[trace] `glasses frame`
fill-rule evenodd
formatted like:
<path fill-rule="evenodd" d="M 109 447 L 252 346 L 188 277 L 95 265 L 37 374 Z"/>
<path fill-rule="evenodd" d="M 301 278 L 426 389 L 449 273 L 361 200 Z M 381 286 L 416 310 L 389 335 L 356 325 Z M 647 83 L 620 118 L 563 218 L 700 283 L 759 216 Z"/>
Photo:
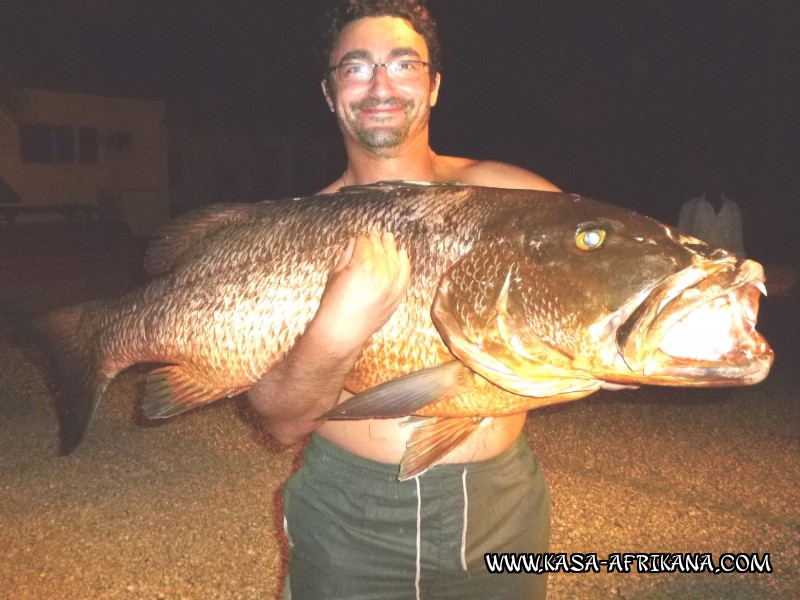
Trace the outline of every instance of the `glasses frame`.
<path fill-rule="evenodd" d="M 382 67 L 386 68 L 387 74 L 392 80 L 399 81 L 411 81 L 422 75 L 422 70 L 430 66 L 429 62 L 416 59 L 395 59 L 395 60 L 379 63 L 373 63 L 365 61 L 351 60 L 346 60 L 329 68 L 327 72 L 327 77 L 334 73 L 335 79 L 341 83 L 366 83 L 374 79 L 377 68 Z M 372 71 L 370 77 L 365 79 L 348 79 L 340 77 L 339 72 L 340 68 L 349 65 L 361 65 L 371 67 Z M 398 65 L 403 63 L 415 63 L 421 65 L 420 73 L 412 77 L 406 78 L 398 77 L 392 73 L 392 65 Z"/>

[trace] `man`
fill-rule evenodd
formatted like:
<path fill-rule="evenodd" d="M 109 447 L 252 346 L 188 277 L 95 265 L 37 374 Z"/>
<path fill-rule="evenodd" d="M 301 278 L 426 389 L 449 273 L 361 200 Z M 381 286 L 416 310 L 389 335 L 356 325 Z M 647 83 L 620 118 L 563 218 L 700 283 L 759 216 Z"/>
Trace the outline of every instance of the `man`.
<path fill-rule="evenodd" d="M 689 200 L 682 205 L 679 213 L 678 226 L 680 230 L 706 242 L 715 247 L 720 247 L 734 253 L 742 260 L 746 258 L 743 237 L 743 232 L 741 212 L 738 205 L 724 194 L 719 176 L 715 172 L 707 171 L 703 178 L 704 194 Z"/>
<path fill-rule="evenodd" d="M 397 481 L 398 466 L 410 433 L 399 419 L 319 422 L 316 418 L 348 396 L 343 384 L 369 337 L 387 321 L 406 293 L 411 267 L 405 251 L 396 247 L 393 234 L 373 232 L 350 241 L 331 274 L 318 311 L 290 353 L 249 391 L 250 402 L 266 419 L 267 429 L 279 442 L 296 443 L 313 431 L 301 469 L 288 481 L 285 492 L 285 522 L 291 546 L 289 582 L 293 599 L 377 598 L 540 598 L 546 595 L 545 575 L 490 575 L 484 563 L 484 552 L 546 552 L 549 538 L 549 500 L 545 480 L 522 435 L 526 413 L 505 416 L 446 457 L 444 463 L 405 483 Z M 327 67 L 321 90 L 341 129 L 349 162 L 342 176 L 321 191 L 334 192 L 342 186 L 392 180 L 452 181 L 487 186 L 557 190 L 553 184 L 526 170 L 506 164 L 436 155 L 429 145 L 429 114 L 437 100 L 441 82 L 439 48 L 433 21 L 419 0 L 344 0 L 334 9 L 324 56 Z"/>

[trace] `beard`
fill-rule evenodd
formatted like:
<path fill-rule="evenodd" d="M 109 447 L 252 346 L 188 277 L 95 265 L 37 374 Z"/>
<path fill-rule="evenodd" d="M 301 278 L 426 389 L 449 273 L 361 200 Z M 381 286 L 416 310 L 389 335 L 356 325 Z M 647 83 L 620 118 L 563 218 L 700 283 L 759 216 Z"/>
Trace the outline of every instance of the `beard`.
<path fill-rule="evenodd" d="M 372 150 L 385 150 L 399 146 L 407 139 L 414 123 L 414 114 L 416 106 L 414 100 L 403 100 L 393 97 L 383 101 L 373 98 L 369 98 L 350 105 L 350 115 L 356 115 L 360 109 L 377 108 L 402 108 L 405 116 L 404 121 L 399 125 L 382 127 L 379 125 L 368 128 L 364 127 L 357 118 L 352 118 L 351 122 L 354 133 L 363 146 Z"/>

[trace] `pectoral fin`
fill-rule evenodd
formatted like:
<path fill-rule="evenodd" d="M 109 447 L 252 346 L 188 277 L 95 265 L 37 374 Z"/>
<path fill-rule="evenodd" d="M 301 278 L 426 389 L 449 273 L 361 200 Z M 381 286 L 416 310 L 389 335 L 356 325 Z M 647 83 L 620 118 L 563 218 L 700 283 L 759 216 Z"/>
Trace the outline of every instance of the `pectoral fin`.
<path fill-rule="evenodd" d="M 242 392 L 245 388 L 222 389 L 213 387 L 195 377 L 181 365 L 172 365 L 153 370 L 148 374 L 143 405 L 144 414 L 151 419 L 170 417 L 207 403 Z"/>
<path fill-rule="evenodd" d="M 406 450 L 401 461 L 400 473 L 398 479 L 402 481 L 413 478 L 423 473 L 441 460 L 454 449 L 466 441 L 475 431 L 491 422 L 491 418 L 483 417 L 443 418 L 435 417 L 409 420 L 407 426 L 415 428 L 407 444 Z"/>
<path fill-rule="evenodd" d="M 336 420 L 380 418 L 398 418 L 410 415 L 437 400 L 454 396 L 462 391 L 464 377 L 470 372 L 459 361 L 452 361 L 447 363 L 405 375 L 369 389 L 345 401 L 326 413 L 320 418 Z"/>

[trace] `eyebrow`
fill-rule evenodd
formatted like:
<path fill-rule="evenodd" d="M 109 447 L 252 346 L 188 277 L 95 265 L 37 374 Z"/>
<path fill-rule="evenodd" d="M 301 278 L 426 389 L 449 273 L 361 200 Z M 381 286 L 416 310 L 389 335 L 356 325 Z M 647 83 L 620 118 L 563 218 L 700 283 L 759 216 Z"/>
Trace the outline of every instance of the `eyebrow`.
<path fill-rule="evenodd" d="M 347 61 L 358 60 L 374 60 L 373 55 L 369 51 L 362 49 L 355 49 L 344 54 L 340 60 L 340 64 Z M 412 56 L 417 58 L 421 57 L 420 53 L 415 49 L 411 47 L 399 47 L 391 50 L 389 54 L 389 59 L 407 56 Z"/>

